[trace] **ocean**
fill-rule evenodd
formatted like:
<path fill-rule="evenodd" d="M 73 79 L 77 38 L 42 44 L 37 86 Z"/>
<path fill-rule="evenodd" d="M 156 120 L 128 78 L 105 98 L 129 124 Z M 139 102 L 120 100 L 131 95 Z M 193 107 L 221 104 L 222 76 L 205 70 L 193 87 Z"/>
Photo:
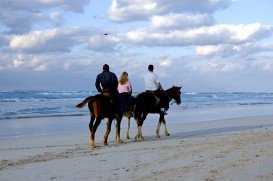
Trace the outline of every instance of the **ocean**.
<path fill-rule="evenodd" d="M 95 94 L 98 92 L 86 91 L 0 91 L 0 120 L 17 119 L 25 118 L 44 117 L 79 116 L 88 114 L 88 110 L 87 106 L 83 109 L 78 109 L 74 106 L 87 97 Z M 177 105 L 172 102 L 171 103 L 170 109 L 183 110 L 191 110 L 203 108 L 209 108 L 230 107 L 237 106 L 241 107 L 246 106 L 269 105 L 273 105 L 273 93 L 256 93 L 234 92 L 229 93 L 221 92 L 205 92 L 201 93 L 193 92 L 185 92 L 181 94 L 182 101 L 182 105 Z M 138 93 L 134 93 L 136 96 Z"/>
<path fill-rule="evenodd" d="M 86 91 L 0 91 L 0 139 L 10 139 L 33 136 L 59 134 L 69 134 L 73 132 L 84 132 L 89 135 L 88 123 L 89 125 L 89 112 L 87 106 L 82 109 L 77 109 L 75 106 L 88 96 L 96 94 L 98 92 Z M 215 120 L 242 117 L 272 114 L 273 106 L 273 93 L 244 93 L 234 92 L 230 93 L 218 92 L 183 92 L 181 96 L 182 100 L 181 104 L 177 105 L 172 101 L 166 117 L 167 124 L 175 124 Z M 152 125 L 156 125 L 158 121 L 158 115 L 154 114 L 149 114 L 143 126 Z M 105 124 L 102 123 L 98 129 L 101 133 L 105 128 Z M 122 128 L 127 127 L 127 121 L 122 120 Z M 136 125 L 135 121 L 131 121 L 131 126 L 133 130 Z M 135 91 L 134 95 L 139 94 Z"/>

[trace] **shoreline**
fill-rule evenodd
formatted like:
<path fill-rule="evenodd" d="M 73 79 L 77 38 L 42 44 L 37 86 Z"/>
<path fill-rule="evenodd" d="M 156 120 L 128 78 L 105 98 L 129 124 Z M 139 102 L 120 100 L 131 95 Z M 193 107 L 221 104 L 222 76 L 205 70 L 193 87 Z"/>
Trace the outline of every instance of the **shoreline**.
<path fill-rule="evenodd" d="M 11 138 L 15 139 L 24 137 L 43 136 L 54 135 L 62 133 L 79 132 L 89 132 L 88 124 L 90 119 L 88 114 L 83 115 L 71 116 L 61 116 L 30 118 L 0 120 L 0 139 L 7 139 Z M 189 109 L 177 109 L 177 107 L 171 107 L 168 111 L 168 115 L 164 117 L 166 118 L 167 125 L 178 124 L 184 124 L 196 122 L 203 122 L 217 120 L 221 120 L 235 118 L 254 116 L 259 116 L 268 115 L 272 114 L 273 105 L 261 105 L 257 106 L 247 106 L 225 107 L 219 107 L 217 108 L 213 107 L 209 108 Z M 158 114 L 149 114 L 143 125 L 144 127 L 157 125 L 159 117 Z M 121 127 L 125 129 L 127 126 L 127 118 L 123 118 L 121 123 Z M 98 131 L 104 131 L 105 127 L 105 121 L 104 119 L 98 128 Z M 134 118 L 131 118 L 131 128 L 136 128 L 136 123 Z"/>
<path fill-rule="evenodd" d="M 273 115 L 265 116 L 254 116 L 220 120 L 172 124 L 167 125 L 171 136 L 164 136 L 162 126 L 160 132 L 161 138 L 156 140 L 155 135 L 156 125 L 147 125 L 143 127 L 144 141 L 135 142 L 133 138 L 129 140 L 125 139 L 125 129 L 122 127 L 121 134 L 124 144 L 116 144 L 114 141 L 114 129 L 109 133 L 109 146 L 104 146 L 102 141 L 104 130 L 97 132 L 96 137 L 97 148 L 92 148 L 88 145 L 89 131 L 87 130 L 80 132 L 64 133 L 53 135 L 29 137 L 14 139 L 0 140 L 0 153 L 1 157 L 0 168 L 0 180 L 88 180 L 92 179 L 101 180 L 117 179 L 120 180 L 151 180 L 161 179 L 168 180 L 253 180 L 269 180 L 273 178 Z M 130 129 L 130 136 L 132 137 L 136 134 L 136 129 Z"/>

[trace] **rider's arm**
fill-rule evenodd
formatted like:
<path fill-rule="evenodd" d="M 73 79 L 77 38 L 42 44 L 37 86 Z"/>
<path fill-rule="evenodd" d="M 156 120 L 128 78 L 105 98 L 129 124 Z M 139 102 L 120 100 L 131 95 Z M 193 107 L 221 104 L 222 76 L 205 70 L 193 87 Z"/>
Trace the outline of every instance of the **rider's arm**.
<path fill-rule="evenodd" d="M 163 91 L 164 91 L 163 87 L 162 87 L 160 82 L 156 83 L 158 84 L 158 88 Z"/>
<path fill-rule="evenodd" d="M 156 76 L 156 81 L 155 82 L 160 90 L 164 91 L 164 90 L 157 75 Z"/>
<path fill-rule="evenodd" d="M 113 75 L 113 82 L 115 87 L 117 88 L 118 86 L 118 80 L 116 75 L 114 73 Z"/>
<path fill-rule="evenodd" d="M 129 92 L 127 93 L 132 94 L 132 87 L 130 82 L 128 81 Z"/>
<path fill-rule="evenodd" d="M 98 92 L 102 93 L 102 90 L 100 85 L 101 79 L 99 75 L 98 75 L 96 79 L 96 81 L 95 85 Z"/>

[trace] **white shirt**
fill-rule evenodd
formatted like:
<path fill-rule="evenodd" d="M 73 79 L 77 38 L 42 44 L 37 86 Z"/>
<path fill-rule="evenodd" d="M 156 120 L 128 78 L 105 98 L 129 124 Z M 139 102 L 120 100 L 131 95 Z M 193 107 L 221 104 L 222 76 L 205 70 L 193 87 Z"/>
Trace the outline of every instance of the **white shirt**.
<path fill-rule="evenodd" d="M 150 72 L 148 72 L 144 75 L 144 79 L 145 85 L 146 90 L 154 91 L 158 89 L 159 87 L 159 80 L 158 76 L 154 73 L 149 71 Z"/>

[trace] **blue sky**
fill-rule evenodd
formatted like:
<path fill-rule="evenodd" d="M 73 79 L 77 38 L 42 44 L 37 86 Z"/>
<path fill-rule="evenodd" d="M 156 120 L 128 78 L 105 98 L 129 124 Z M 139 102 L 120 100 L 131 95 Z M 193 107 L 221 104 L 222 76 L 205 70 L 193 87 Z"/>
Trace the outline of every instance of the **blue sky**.
<path fill-rule="evenodd" d="M 10 0 L 6 1 L 0 0 L 0 90 L 95 90 L 94 82 L 97 74 L 101 72 L 103 64 L 108 63 L 111 70 L 119 76 L 123 71 L 127 71 L 134 90 L 139 91 L 144 91 L 143 75 L 146 71 L 148 64 L 154 64 L 156 72 L 159 76 L 164 88 L 168 88 L 173 85 L 183 86 L 183 91 L 192 92 L 217 91 L 230 92 L 234 91 L 249 92 L 273 92 L 273 23 L 272 0 L 205 0 L 201 1 L 183 0 L 90 0 Z M 109 33 L 106 37 L 105 33 Z"/>

